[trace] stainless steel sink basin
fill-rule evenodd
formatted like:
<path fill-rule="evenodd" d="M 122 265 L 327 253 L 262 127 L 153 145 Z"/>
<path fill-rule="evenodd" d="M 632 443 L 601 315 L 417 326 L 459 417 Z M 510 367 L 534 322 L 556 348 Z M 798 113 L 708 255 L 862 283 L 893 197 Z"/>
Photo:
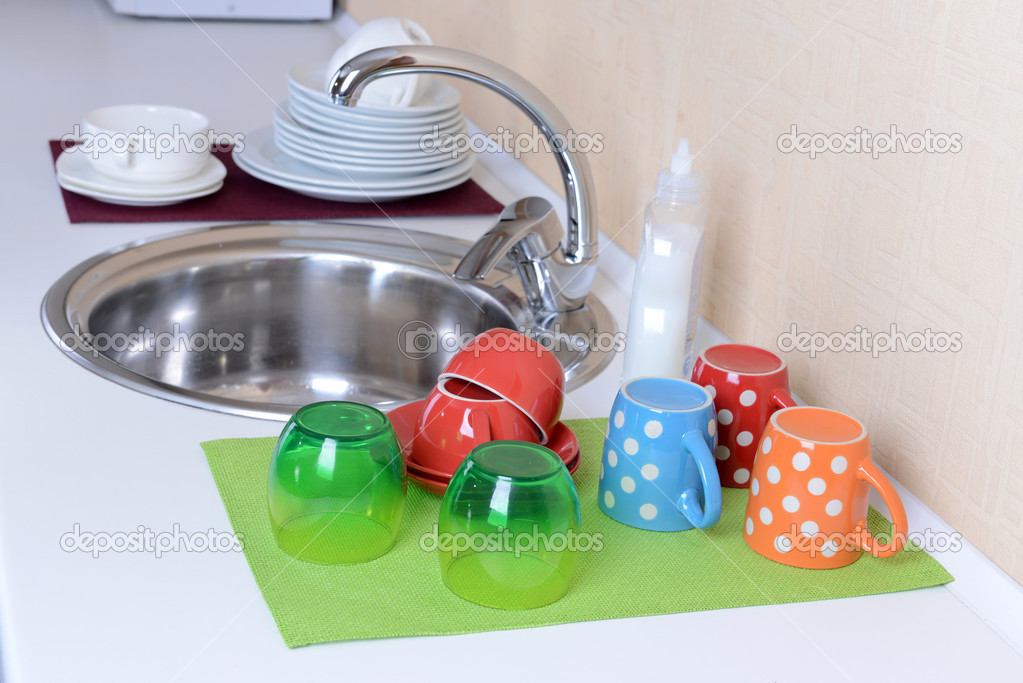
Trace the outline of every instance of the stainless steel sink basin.
<path fill-rule="evenodd" d="M 99 375 L 143 393 L 194 406 L 258 418 L 285 419 L 302 404 L 330 398 L 359 401 L 386 409 L 426 396 L 460 341 L 491 327 L 521 329 L 552 346 L 565 367 L 569 388 L 579 386 L 605 366 L 611 354 L 579 343 L 575 334 L 616 332 L 607 310 L 592 295 L 583 309 L 537 321 L 524 298 L 520 278 L 504 263 L 483 280 L 457 281 L 450 275 L 471 244 L 450 238 L 386 228 L 351 225 L 256 224 L 212 228 L 124 246 L 99 255 L 75 267 L 54 284 L 43 301 L 42 321 L 52 340 L 72 359 Z"/>

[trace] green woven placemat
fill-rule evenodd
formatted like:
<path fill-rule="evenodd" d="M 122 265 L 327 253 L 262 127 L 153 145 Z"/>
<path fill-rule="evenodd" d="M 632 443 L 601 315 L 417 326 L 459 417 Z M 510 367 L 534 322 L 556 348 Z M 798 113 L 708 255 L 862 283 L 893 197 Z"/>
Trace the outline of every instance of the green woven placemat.
<path fill-rule="evenodd" d="M 606 419 L 567 421 L 580 440 L 584 460 L 574 476 L 582 504 L 583 532 L 602 535 L 602 550 L 581 553 L 576 575 L 568 594 L 550 606 L 526 611 L 506 611 L 476 606 L 455 596 L 442 584 L 436 554 L 420 549 L 419 539 L 434 528 L 441 499 L 410 484 L 399 539 L 392 550 L 377 560 L 352 566 L 320 566 L 297 561 L 280 551 L 273 540 L 266 509 L 266 482 L 274 438 L 226 439 L 201 444 L 235 532 L 243 535 L 245 557 L 286 644 L 291 647 L 329 641 L 402 636 L 454 634 L 531 627 L 581 621 L 838 598 L 900 591 L 948 583 L 954 578 L 935 560 L 915 547 L 882 561 L 866 555 L 848 567 L 834 570 L 804 570 L 785 566 L 756 555 L 744 542 L 741 534 L 747 493 L 740 489 L 724 489 L 722 519 L 712 530 L 669 533 L 643 531 L 619 524 L 600 512 L 596 504 L 599 471 Z M 891 529 L 886 519 L 871 508 L 869 524 L 874 534 Z"/>

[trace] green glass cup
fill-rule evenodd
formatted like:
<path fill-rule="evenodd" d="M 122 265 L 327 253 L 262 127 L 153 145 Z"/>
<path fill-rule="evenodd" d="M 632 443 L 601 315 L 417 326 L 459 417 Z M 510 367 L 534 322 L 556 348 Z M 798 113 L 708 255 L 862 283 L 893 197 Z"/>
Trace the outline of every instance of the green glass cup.
<path fill-rule="evenodd" d="M 307 405 L 298 410 L 287 423 L 274 448 L 268 479 L 268 499 L 269 517 L 277 544 L 286 553 L 301 560 L 321 564 L 349 564 L 371 560 L 387 552 L 395 541 L 404 507 L 407 482 L 405 464 L 400 447 L 388 417 L 375 408 L 352 402 L 328 401 Z"/>
<path fill-rule="evenodd" d="M 493 441 L 474 448 L 455 472 L 442 500 L 437 530 L 437 546 L 443 582 L 457 595 L 475 604 L 504 609 L 529 609 L 549 604 L 561 598 L 569 588 L 578 560 L 578 533 L 581 523 L 580 503 L 574 483 L 563 462 L 554 452 L 540 445 L 518 441 Z"/>

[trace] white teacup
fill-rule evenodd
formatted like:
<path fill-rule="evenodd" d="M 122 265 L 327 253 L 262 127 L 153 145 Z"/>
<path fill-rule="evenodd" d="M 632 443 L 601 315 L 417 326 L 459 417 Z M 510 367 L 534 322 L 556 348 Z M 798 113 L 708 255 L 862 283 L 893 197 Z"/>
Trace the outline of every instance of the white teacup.
<path fill-rule="evenodd" d="M 411 20 L 392 17 L 381 17 L 367 22 L 357 29 L 334 54 L 328 63 L 325 87 L 329 90 L 335 74 L 344 64 L 357 55 L 376 48 L 398 45 L 433 45 L 430 37 L 421 26 Z M 428 81 L 425 76 L 414 74 L 379 78 L 368 84 L 360 97 L 360 102 L 373 106 L 406 107 L 411 106 L 423 91 Z"/>
<path fill-rule="evenodd" d="M 81 153 L 85 153 L 96 170 L 110 177 L 128 182 L 153 184 L 173 182 L 197 175 L 210 160 L 209 120 L 200 113 L 179 107 L 159 105 L 121 105 L 97 109 L 86 114 L 82 123 L 83 143 L 77 147 Z"/>

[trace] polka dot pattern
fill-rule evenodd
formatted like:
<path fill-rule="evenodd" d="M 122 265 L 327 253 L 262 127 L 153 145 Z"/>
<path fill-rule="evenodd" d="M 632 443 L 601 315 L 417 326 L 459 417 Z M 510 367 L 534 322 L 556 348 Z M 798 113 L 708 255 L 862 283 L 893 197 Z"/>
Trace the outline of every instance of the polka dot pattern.
<path fill-rule="evenodd" d="M 659 437 L 663 432 L 663 425 L 658 420 L 652 420 L 647 422 L 643 429 L 646 436 L 652 439 Z"/>
<path fill-rule="evenodd" d="M 749 431 L 741 431 L 736 437 L 736 443 L 740 446 L 744 447 L 748 446 L 752 443 L 753 439 L 753 434 Z"/>
<path fill-rule="evenodd" d="M 756 402 L 757 398 L 756 393 L 752 390 L 745 390 L 740 394 L 739 401 L 741 405 L 746 406 L 752 406 Z"/>
<path fill-rule="evenodd" d="M 735 483 L 742 485 L 749 481 L 750 475 L 750 471 L 744 468 L 740 468 L 734 472 L 733 477 Z"/>
<path fill-rule="evenodd" d="M 809 467 L 811 462 L 808 454 L 801 451 L 795 454 L 792 459 L 792 467 L 799 472 L 806 471 Z"/>
<path fill-rule="evenodd" d="M 720 424 L 726 426 L 731 424 L 733 420 L 733 415 L 731 411 L 727 409 L 723 409 L 718 411 L 717 415 L 717 419 Z"/>
<path fill-rule="evenodd" d="M 715 451 L 715 458 L 721 461 L 727 460 L 730 456 L 730 450 L 727 446 L 719 445 Z"/>
<path fill-rule="evenodd" d="M 848 547 L 840 535 L 853 533 L 852 524 L 867 513 L 865 497 L 851 498 L 860 462 L 864 455 L 863 444 L 845 438 L 821 439 L 793 436 L 801 429 L 813 429 L 826 435 L 829 422 L 802 416 L 788 421 L 779 418 L 769 424 L 758 445 L 750 477 L 750 489 L 744 521 L 745 540 L 756 552 L 783 563 L 799 567 L 829 568 L 846 566 L 862 554 L 856 548 Z M 737 413 L 731 429 L 745 429 L 744 413 Z M 732 451 L 733 468 L 739 468 L 740 452 Z M 766 403 L 767 394 L 761 392 L 758 401 Z M 729 446 L 733 446 L 737 431 L 732 434 Z M 725 427 L 720 428 L 724 439 Z"/>
<path fill-rule="evenodd" d="M 694 415 L 677 416 L 659 409 L 647 409 L 637 404 L 628 404 L 620 394 L 610 416 L 599 480 L 599 501 L 604 512 L 617 521 L 641 528 L 670 531 L 693 528 L 691 524 L 673 504 L 679 477 L 686 471 L 678 465 L 684 454 L 682 443 L 684 434 L 694 429 L 702 431 L 708 448 L 713 452 L 719 428 L 713 406 L 709 401 Z M 687 479 L 686 487 L 693 486 Z"/>

